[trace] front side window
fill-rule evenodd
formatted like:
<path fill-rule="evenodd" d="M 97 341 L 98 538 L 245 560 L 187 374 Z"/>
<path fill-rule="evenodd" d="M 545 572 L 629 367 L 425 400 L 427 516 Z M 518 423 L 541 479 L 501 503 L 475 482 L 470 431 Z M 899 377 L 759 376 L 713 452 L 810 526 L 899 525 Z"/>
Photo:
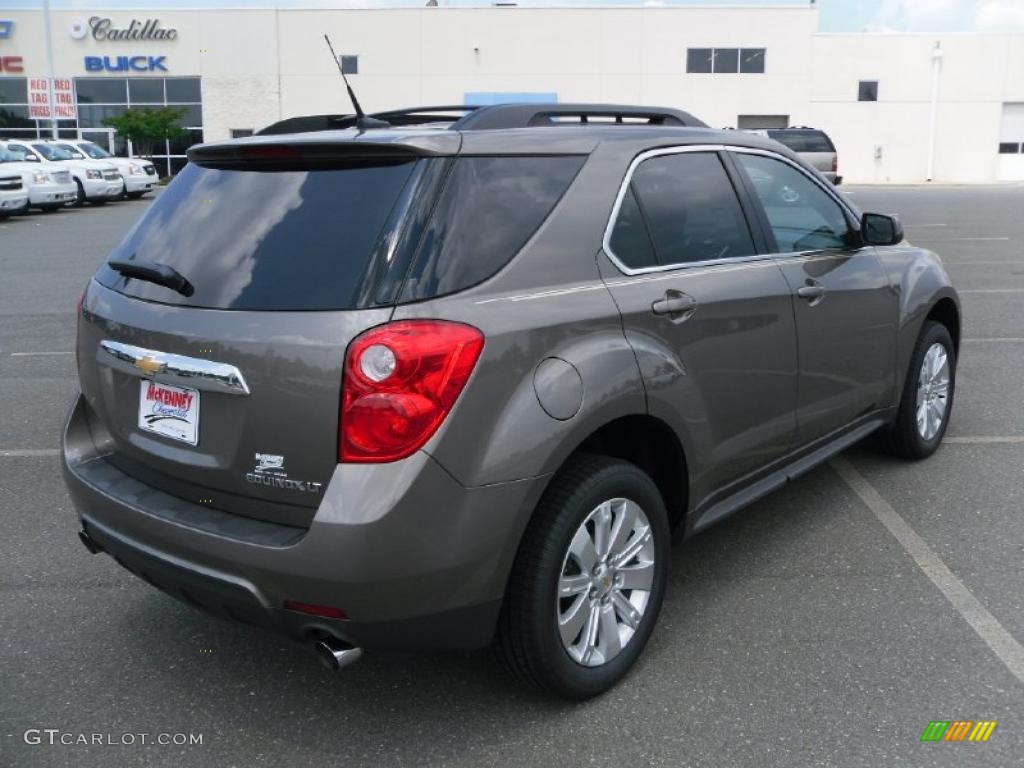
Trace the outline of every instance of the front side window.
<path fill-rule="evenodd" d="M 7 146 L 7 149 L 12 159 L 16 161 L 27 162 L 38 162 L 39 158 L 26 147 L 22 145 L 12 144 Z"/>
<path fill-rule="evenodd" d="M 847 248 L 850 240 L 849 225 L 840 205 L 808 177 L 787 163 L 765 156 L 737 152 L 736 158 L 746 172 L 765 211 L 771 231 L 776 241 L 775 252 L 784 253 Z"/>
<path fill-rule="evenodd" d="M 756 252 L 748 226 L 734 189 L 718 155 L 712 152 L 685 152 L 653 157 L 641 163 L 634 172 L 619 212 L 609 245 L 618 259 L 631 268 L 645 266 L 650 257 L 640 233 L 645 224 L 656 265 L 666 266 L 752 255 Z"/>

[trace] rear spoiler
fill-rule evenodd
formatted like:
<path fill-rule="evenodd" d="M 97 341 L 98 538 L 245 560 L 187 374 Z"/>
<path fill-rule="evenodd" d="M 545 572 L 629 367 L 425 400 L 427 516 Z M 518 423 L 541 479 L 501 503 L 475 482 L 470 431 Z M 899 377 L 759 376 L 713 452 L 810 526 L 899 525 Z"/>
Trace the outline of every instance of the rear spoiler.
<path fill-rule="evenodd" d="M 428 136 L 417 137 L 403 136 L 401 141 L 384 139 L 377 141 L 362 140 L 356 136 L 352 140 L 330 141 L 246 139 L 227 142 L 196 145 L 187 150 L 188 161 L 204 167 L 225 168 L 258 167 L 263 170 L 281 170 L 308 167 L 324 168 L 331 167 L 349 167 L 353 164 L 374 164 L 406 161 L 420 157 L 456 155 L 461 143 L 455 134 L 448 134 L 443 140 Z"/>

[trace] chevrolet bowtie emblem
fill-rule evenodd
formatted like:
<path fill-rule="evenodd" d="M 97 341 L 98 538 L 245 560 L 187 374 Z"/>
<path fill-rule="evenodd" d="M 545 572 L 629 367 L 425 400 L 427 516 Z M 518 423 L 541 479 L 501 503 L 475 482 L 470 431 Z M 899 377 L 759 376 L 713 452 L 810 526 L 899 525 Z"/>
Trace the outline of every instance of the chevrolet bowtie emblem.
<path fill-rule="evenodd" d="M 151 356 L 147 356 L 135 361 L 134 365 L 145 374 L 150 375 L 163 371 L 166 367 L 164 363 Z"/>

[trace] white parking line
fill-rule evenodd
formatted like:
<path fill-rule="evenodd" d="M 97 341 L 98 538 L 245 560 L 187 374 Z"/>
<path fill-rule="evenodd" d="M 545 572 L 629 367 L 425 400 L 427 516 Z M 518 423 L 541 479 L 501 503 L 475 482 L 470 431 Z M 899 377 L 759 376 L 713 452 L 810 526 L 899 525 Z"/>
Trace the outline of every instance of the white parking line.
<path fill-rule="evenodd" d="M 949 225 L 945 223 L 905 223 L 903 228 L 937 228 L 946 227 Z"/>
<path fill-rule="evenodd" d="M 1024 337 L 992 337 L 990 338 L 971 338 L 963 339 L 962 342 L 979 343 L 1024 343 Z"/>
<path fill-rule="evenodd" d="M 965 436 L 961 437 L 944 437 L 942 442 L 954 444 L 1024 444 L 1024 436 Z"/>
<path fill-rule="evenodd" d="M 21 357 L 44 356 L 54 356 L 73 355 L 74 351 L 54 351 L 52 352 L 13 352 L 9 354 L 13 357 Z"/>
<path fill-rule="evenodd" d="M 916 241 L 931 242 L 941 243 L 942 242 L 959 242 L 982 241 L 1010 241 L 1011 237 L 999 236 L 997 237 L 940 237 L 916 238 Z"/>
<path fill-rule="evenodd" d="M 0 458 L 15 457 L 30 457 L 55 456 L 60 454 L 60 449 L 0 449 Z"/>
<path fill-rule="evenodd" d="M 986 294 L 1009 293 L 1019 293 L 1024 292 L 1024 288 L 1001 288 L 999 289 L 962 289 L 958 291 L 961 294 Z"/>
<path fill-rule="evenodd" d="M 864 477 L 844 457 L 836 457 L 829 463 L 860 499 L 889 531 L 925 574 L 1017 679 L 1024 684 L 1024 648 L 998 621 L 951 571 L 941 559 Z"/>

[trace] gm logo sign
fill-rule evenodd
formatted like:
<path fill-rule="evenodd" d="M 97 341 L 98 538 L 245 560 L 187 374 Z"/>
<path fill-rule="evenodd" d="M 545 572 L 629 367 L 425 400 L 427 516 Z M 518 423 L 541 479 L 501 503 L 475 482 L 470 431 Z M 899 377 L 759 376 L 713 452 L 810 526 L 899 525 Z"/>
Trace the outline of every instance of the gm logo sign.
<path fill-rule="evenodd" d="M 12 37 L 14 25 L 14 22 L 10 20 L 0 20 L 0 40 L 8 39 Z"/>

